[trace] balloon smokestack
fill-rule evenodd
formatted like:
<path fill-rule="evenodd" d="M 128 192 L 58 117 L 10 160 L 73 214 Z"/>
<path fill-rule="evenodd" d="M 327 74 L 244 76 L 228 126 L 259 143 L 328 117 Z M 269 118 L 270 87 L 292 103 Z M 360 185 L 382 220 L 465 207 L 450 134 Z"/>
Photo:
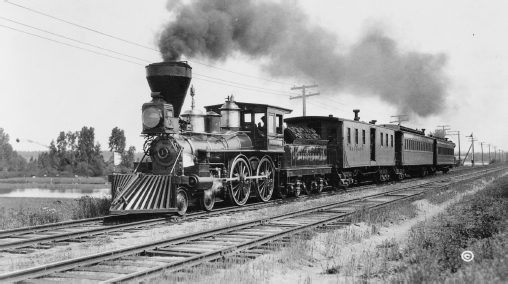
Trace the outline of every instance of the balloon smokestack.
<path fill-rule="evenodd" d="M 181 111 L 192 76 L 192 68 L 185 62 L 161 62 L 159 63 L 154 63 L 146 66 L 146 77 L 150 88 L 152 92 L 160 92 L 160 94 L 166 102 L 173 105 L 174 112 L 174 116 L 178 117 Z"/>

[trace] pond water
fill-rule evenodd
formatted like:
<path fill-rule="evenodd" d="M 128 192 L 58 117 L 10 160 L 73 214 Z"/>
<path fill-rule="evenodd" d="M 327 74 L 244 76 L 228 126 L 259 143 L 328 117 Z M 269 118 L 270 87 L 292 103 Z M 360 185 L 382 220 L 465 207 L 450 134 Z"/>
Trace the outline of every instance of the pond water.
<path fill-rule="evenodd" d="M 0 197 L 20 197 L 43 198 L 79 198 L 83 196 L 100 197 L 111 197 L 110 188 L 96 189 L 49 189 L 31 188 L 29 189 L 12 189 L 0 190 Z"/>
<path fill-rule="evenodd" d="M 475 159 L 475 166 L 489 165 L 487 164 L 490 164 L 486 161 L 483 162 L 483 165 L 481 159 L 480 161 L 476 161 Z M 468 161 L 464 163 L 464 166 L 472 166 L 472 162 L 470 161 Z"/>

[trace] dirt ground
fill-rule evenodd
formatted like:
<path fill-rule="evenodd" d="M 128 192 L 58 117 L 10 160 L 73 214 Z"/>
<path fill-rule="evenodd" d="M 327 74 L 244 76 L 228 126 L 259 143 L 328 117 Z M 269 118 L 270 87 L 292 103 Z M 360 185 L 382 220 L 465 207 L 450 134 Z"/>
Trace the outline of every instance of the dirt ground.
<path fill-rule="evenodd" d="M 381 186 L 361 191 L 354 191 L 317 200 L 309 200 L 251 211 L 218 216 L 207 219 L 201 219 L 173 224 L 167 224 L 154 228 L 118 235 L 103 235 L 82 243 L 71 242 L 66 245 L 61 245 L 45 250 L 40 250 L 27 254 L 15 254 L 0 252 L 0 273 L 29 268 L 67 259 L 94 254 L 130 246 L 134 243 L 139 244 L 147 243 L 233 224 L 264 217 L 298 210 L 315 205 L 328 203 L 332 201 L 347 200 L 376 193 L 425 182 L 430 179 L 418 180 L 407 183 Z M 368 248 L 374 248 L 387 240 L 393 239 L 402 240 L 408 231 L 416 222 L 430 218 L 445 209 L 453 200 L 437 206 L 432 205 L 423 200 L 415 202 L 419 208 L 417 217 L 389 227 L 382 227 L 377 233 L 357 243 L 342 245 L 340 257 L 336 259 L 327 257 L 311 263 L 295 264 L 280 270 L 278 269 L 272 270 L 271 274 L 265 281 L 275 283 L 294 283 L 311 281 L 317 283 L 333 283 L 354 280 L 350 277 L 340 273 L 332 275 L 323 274 L 324 269 L 335 262 L 346 261 L 356 255 L 360 255 Z M 345 229 L 358 233 L 371 230 L 366 224 L 358 223 Z M 252 262 L 260 261 L 264 258 L 270 256 L 264 255 Z"/>
<path fill-rule="evenodd" d="M 213 217 L 206 219 L 201 219 L 177 223 L 167 224 L 154 228 L 141 230 L 137 232 L 125 233 L 119 236 L 115 235 L 101 235 L 83 243 L 70 242 L 68 245 L 61 245 L 45 250 L 40 250 L 27 254 L 15 254 L 4 252 L 0 252 L 0 273 L 29 268 L 67 259 L 99 253 L 109 250 L 120 249 L 130 246 L 134 243 L 139 244 L 147 243 L 220 227 L 228 225 L 235 224 L 268 216 L 299 210 L 305 207 L 309 207 L 341 200 L 347 200 L 376 193 L 390 190 L 399 187 L 426 182 L 426 180 L 416 180 L 405 184 L 384 185 L 361 191 L 352 191 L 341 194 L 313 200 L 307 200 L 303 199 L 300 201 L 273 207 L 264 208 L 259 210 L 235 213 Z"/>
<path fill-rule="evenodd" d="M 268 281 L 271 283 L 342 283 L 347 282 L 366 281 L 360 277 L 360 273 L 355 275 L 351 270 L 343 269 L 339 273 L 331 274 L 324 273 L 325 269 L 336 264 L 342 264 L 346 267 L 350 265 L 359 267 L 367 262 L 361 258 L 368 257 L 379 248 L 386 247 L 387 244 L 392 244 L 397 243 L 400 249 L 404 247 L 404 242 L 410 232 L 411 228 L 419 222 L 429 220 L 441 213 L 449 206 L 459 201 L 463 196 L 473 194 L 484 188 L 488 183 L 484 183 L 482 186 L 478 186 L 473 189 L 460 194 L 449 200 L 438 205 L 432 204 L 425 199 L 414 201 L 413 204 L 417 206 L 417 216 L 386 227 L 382 227 L 374 234 L 370 234 L 373 228 L 364 223 L 359 223 L 351 225 L 341 230 L 348 231 L 355 231 L 359 235 L 369 236 L 358 242 L 352 242 L 348 239 L 342 240 L 338 239 L 335 241 L 344 243 L 338 255 L 332 258 L 321 255 L 313 255 L 316 260 L 305 265 L 298 265 L 291 269 L 278 269 L 274 271 Z M 326 251 L 326 248 L 322 247 L 325 243 L 321 242 L 317 244 L 321 247 L 316 251 Z"/>

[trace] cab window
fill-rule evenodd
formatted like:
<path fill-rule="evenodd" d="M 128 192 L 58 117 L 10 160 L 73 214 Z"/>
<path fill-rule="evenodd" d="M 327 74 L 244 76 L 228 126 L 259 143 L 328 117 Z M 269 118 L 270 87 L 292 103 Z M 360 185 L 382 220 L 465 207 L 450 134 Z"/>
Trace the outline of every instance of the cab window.
<path fill-rule="evenodd" d="M 279 134 L 283 134 L 283 115 L 278 114 L 277 116 L 276 114 L 276 121 L 275 119 L 276 125 L 276 133 Z"/>
<path fill-rule="evenodd" d="M 268 133 L 273 134 L 275 134 L 275 116 L 274 114 L 270 114 L 268 117 L 267 128 L 268 126 Z"/>

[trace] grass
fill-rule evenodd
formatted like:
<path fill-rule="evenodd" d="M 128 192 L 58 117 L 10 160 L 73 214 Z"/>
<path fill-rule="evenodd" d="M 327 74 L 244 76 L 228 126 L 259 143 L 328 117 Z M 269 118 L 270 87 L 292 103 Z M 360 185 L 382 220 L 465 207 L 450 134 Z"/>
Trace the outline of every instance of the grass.
<path fill-rule="evenodd" d="M 437 206 L 458 197 L 464 192 L 484 185 L 485 180 L 490 180 L 499 176 L 497 173 L 490 178 L 451 186 L 447 190 L 425 203 L 411 200 L 396 203 L 374 211 L 360 210 L 348 219 L 355 224 L 344 228 L 317 233 L 313 232 L 308 232 L 292 236 L 289 244 L 278 243 L 266 245 L 275 253 L 260 256 L 253 261 L 247 261 L 232 257 L 187 269 L 174 273 L 166 273 L 155 281 L 202 283 L 232 283 L 289 282 L 309 283 L 316 280 L 309 276 L 300 276 L 296 280 L 292 274 L 296 271 L 301 272 L 310 267 L 321 267 L 321 275 L 330 275 L 335 279 L 325 278 L 332 282 L 382 280 L 421 282 L 422 280 L 414 276 L 409 277 L 401 276 L 410 271 L 405 264 L 412 265 L 408 260 L 414 255 L 407 250 L 406 241 L 392 239 L 384 240 L 381 244 L 371 247 L 362 245 L 364 240 L 378 235 L 382 228 L 404 223 L 412 219 L 427 206 Z M 430 274 L 432 270 L 428 268 L 418 270 Z M 436 193 L 429 193 L 423 197 L 432 197 Z M 506 253 L 506 248 L 502 248 L 498 254 Z M 426 280 L 431 282 L 440 280 L 430 278 Z M 431 242 L 437 243 L 443 240 L 439 239 Z M 414 262 L 416 269 L 419 264 Z M 433 257 L 434 252 L 428 254 Z M 283 211 L 293 211 L 287 209 Z"/>
<path fill-rule="evenodd" d="M 431 221 L 418 224 L 411 232 L 407 246 L 404 251 L 404 271 L 396 275 L 393 279 L 412 282 L 433 282 L 437 281 L 470 282 L 504 282 L 508 280 L 508 271 L 506 267 L 508 244 L 508 176 L 497 181 L 481 192 L 463 198 L 460 202 L 449 207 L 446 212 Z M 467 263 L 460 258 L 460 254 L 467 249 L 475 254 L 474 261 Z M 428 273 L 433 270 L 437 273 Z"/>
<path fill-rule="evenodd" d="M 40 225 L 70 220 L 97 217 L 107 215 L 111 200 L 108 198 L 97 198 L 85 196 L 78 199 L 68 199 L 64 198 L 60 199 L 48 198 L 4 198 L 0 199 L 0 230 L 14 229 L 15 228 Z"/>
<path fill-rule="evenodd" d="M 108 215 L 110 206 L 112 201 L 110 198 L 102 197 L 104 198 L 97 198 L 85 196 L 75 200 L 75 206 L 73 212 L 73 219 L 79 219 L 90 218 Z"/>
<path fill-rule="evenodd" d="M 29 226 L 39 225 L 69 220 L 95 217 L 107 215 L 111 201 L 109 198 L 98 198 L 85 196 L 77 199 L 61 198 L 22 198 L 12 197 L 0 198 L 0 229 L 3 230 Z M 56 190 L 60 192 L 65 192 L 68 190 L 79 190 L 82 192 L 89 192 L 94 189 L 101 189 L 107 187 L 107 179 L 100 177 L 38 177 L 34 178 L 28 177 L 23 178 L 14 178 L 0 179 L 0 192 L 8 192 L 14 190 L 21 190 L 34 188 Z"/>

